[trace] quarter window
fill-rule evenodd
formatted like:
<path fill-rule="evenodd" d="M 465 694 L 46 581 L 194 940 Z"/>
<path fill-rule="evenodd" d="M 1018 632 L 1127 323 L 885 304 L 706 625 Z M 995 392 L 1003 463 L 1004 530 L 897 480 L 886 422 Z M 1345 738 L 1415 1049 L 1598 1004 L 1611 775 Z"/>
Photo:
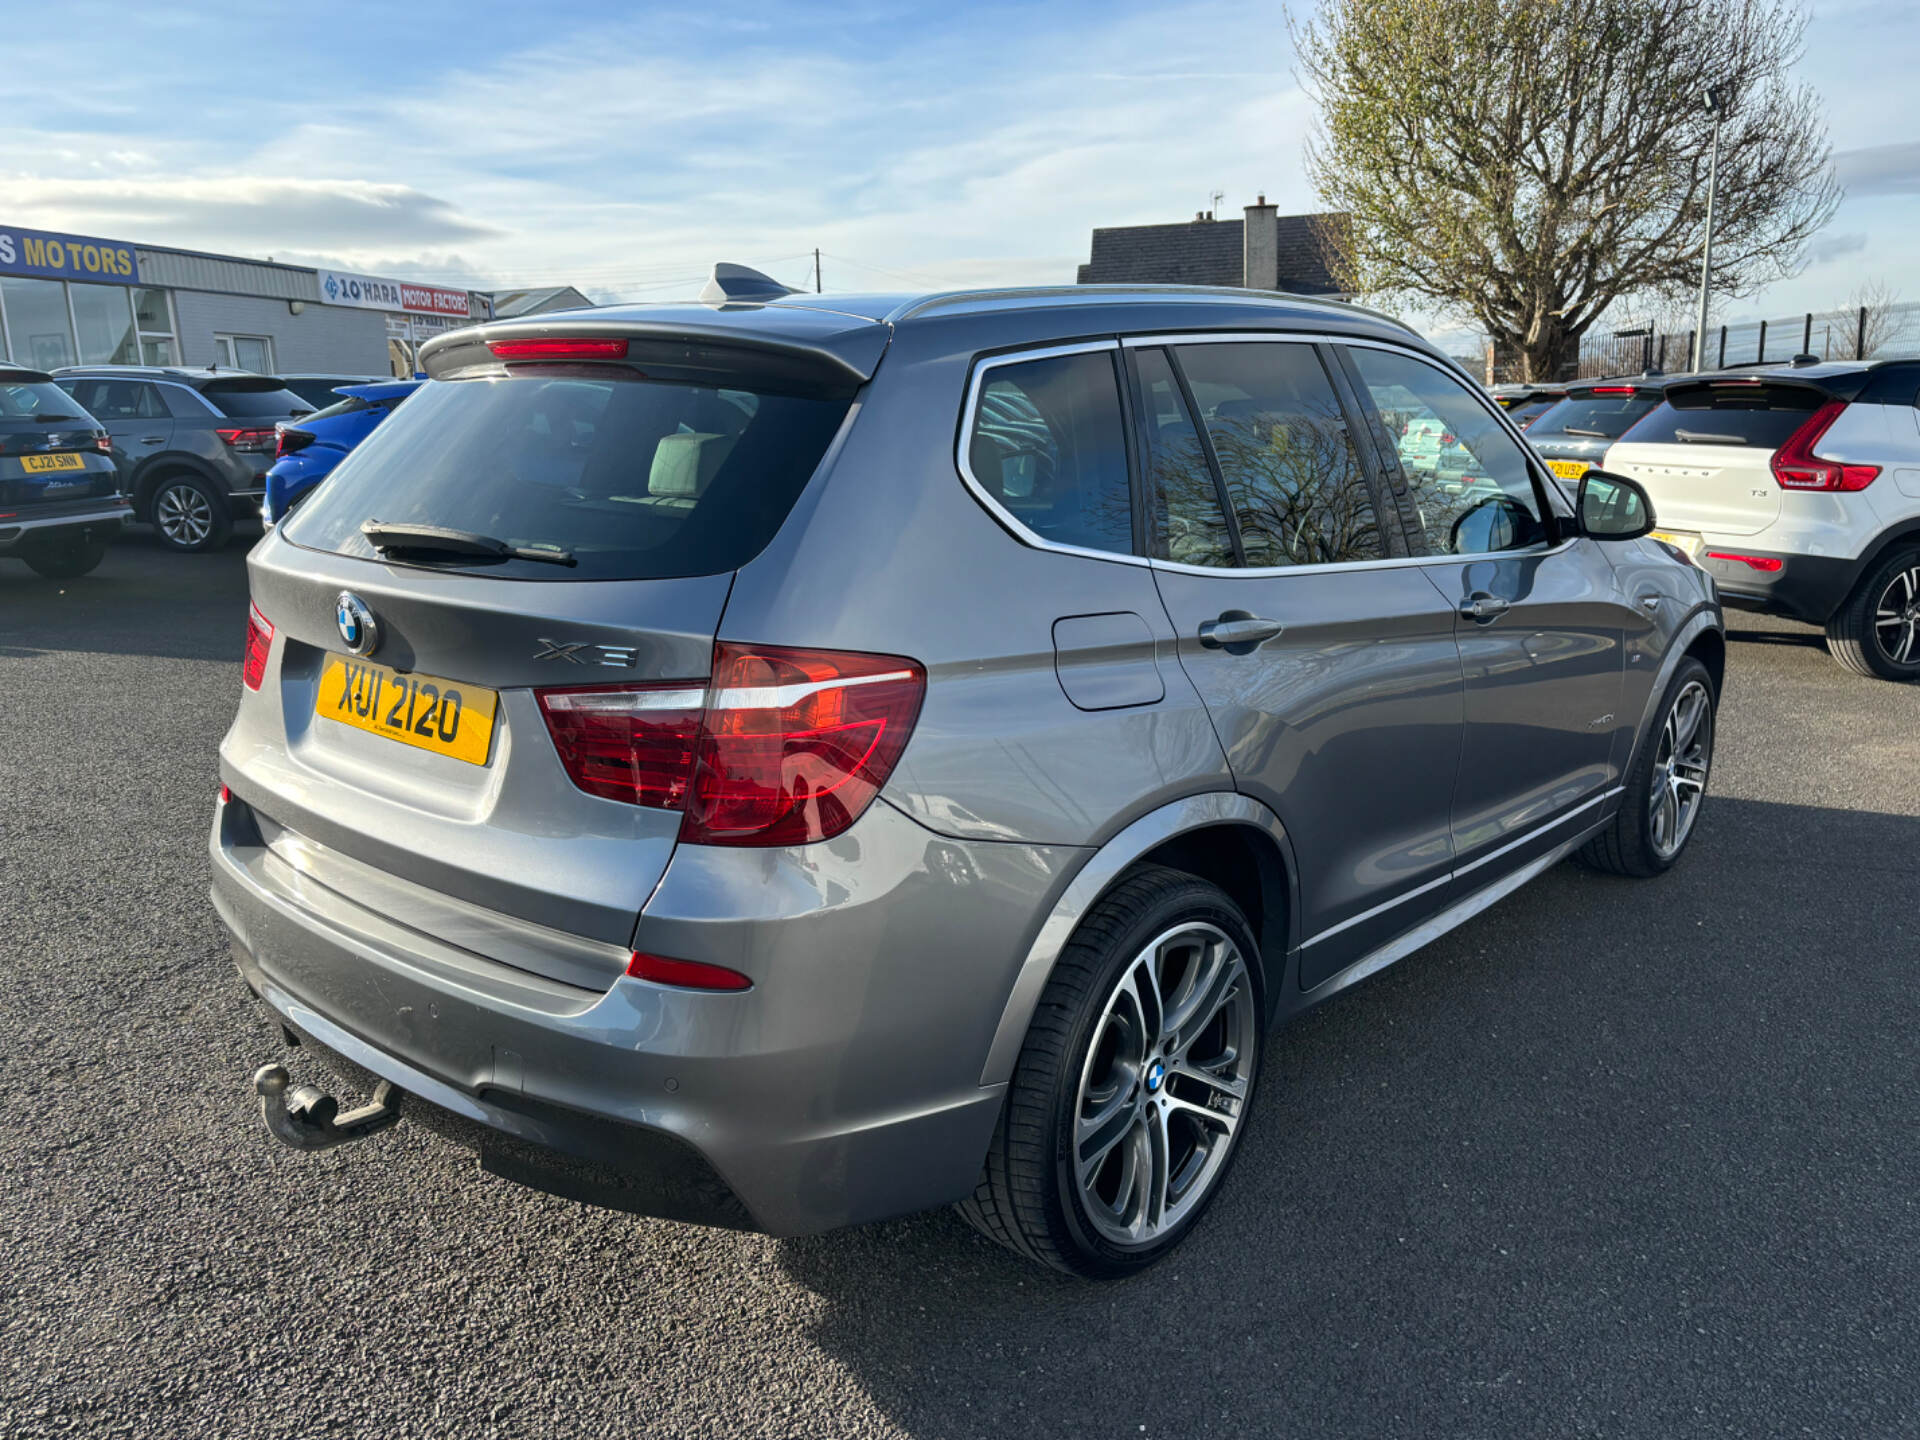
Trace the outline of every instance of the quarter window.
<path fill-rule="evenodd" d="M 1525 454 L 1484 405 L 1440 369 L 1405 355 L 1357 346 L 1349 351 L 1396 453 L 1431 554 L 1479 554 L 1524 549 L 1546 544 L 1548 535 Z"/>
<path fill-rule="evenodd" d="M 1182 346 L 1176 354 L 1213 449 L 1248 567 L 1277 567 L 1376 560 L 1386 555 L 1370 490 L 1357 459 L 1340 403 L 1316 351 L 1308 344 L 1257 342 Z"/>
<path fill-rule="evenodd" d="M 971 477 L 997 505 L 1035 536 L 1055 544 L 1119 553 L 1132 552 L 1132 503 L 1113 352 L 1104 350 L 1004 364 L 988 370 L 981 386 L 967 452 Z"/>

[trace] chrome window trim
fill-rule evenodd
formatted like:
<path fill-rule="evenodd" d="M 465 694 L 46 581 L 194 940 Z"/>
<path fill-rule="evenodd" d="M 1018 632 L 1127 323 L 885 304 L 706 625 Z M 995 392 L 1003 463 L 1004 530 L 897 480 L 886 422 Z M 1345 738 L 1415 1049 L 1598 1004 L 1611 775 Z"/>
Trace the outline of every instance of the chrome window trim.
<path fill-rule="evenodd" d="M 971 470 L 967 454 L 986 374 L 1001 366 L 1074 354 L 1192 344 L 1231 343 L 1283 343 L 1328 344 L 1373 348 L 1419 360 L 1462 384 L 1519 446 L 1523 459 L 1533 468 L 1533 456 L 1523 437 L 1496 402 L 1463 371 L 1412 346 L 1369 338 L 1308 331 L 1222 331 L 1124 335 L 1115 338 L 994 353 L 976 359 L 970 376 L 955 453 L 956 469 L 973 497 L 1020 543 L 1042 551 L 1197 576 L 1267 579 L 1278 577 L 1472 562 L 1514 556 L 1551 556 L 1569 549 L 1580 537 L 1571 535 L 1552 547 L 1458 556 L 1436 555 L 1273 567 L 1215 567 L 1194 565 L 1125 552 L 1104 551 L 1052 542 L 1036 534 L 993 499 Z"/>

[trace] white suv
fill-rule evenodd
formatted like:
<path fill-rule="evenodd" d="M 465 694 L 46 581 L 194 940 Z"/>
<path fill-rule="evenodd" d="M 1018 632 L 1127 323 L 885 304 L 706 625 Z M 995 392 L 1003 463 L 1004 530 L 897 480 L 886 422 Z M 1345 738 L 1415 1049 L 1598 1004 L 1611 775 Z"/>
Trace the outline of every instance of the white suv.
<path fill-rule="evenodd" d="M 1604 467 L 1641 482 L 1654 499 L 1663 538 L 1680 547 L 1716 579 L 1725 602 L 1821 625 L 1834 658 L 1858 673 L 1900 681 L 1920 677 L 1920 360 L 1798 365 L 1716 373 L 1670 385 L 1665 400 L 1607 450 Z"/>

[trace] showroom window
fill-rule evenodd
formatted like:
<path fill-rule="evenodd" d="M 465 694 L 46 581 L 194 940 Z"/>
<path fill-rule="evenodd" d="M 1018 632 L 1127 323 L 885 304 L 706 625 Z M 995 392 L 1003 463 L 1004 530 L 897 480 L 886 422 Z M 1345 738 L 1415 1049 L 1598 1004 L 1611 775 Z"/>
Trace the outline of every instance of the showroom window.
<path fill-rule="evenodd" d="M 214 336 L 218 364 L 259 374 L 272 374 L 274 370 L 272 342 L 270 337 L 220 334 Z"/>
<path fill-rule="evenodd" d="M 0 356 L 19 364 L 45 370 L 81 363 L 177 364 L 177 347 L 167 291 L 155 288 L 114 286 L 10 276 L 0 278 Z"/>

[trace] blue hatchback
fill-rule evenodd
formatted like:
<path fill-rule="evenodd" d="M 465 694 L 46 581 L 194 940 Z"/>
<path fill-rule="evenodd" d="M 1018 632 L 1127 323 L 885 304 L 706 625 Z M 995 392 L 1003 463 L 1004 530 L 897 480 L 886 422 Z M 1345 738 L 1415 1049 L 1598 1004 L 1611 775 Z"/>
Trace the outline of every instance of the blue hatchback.
<path fill-rule="evenodd" d="M 276 461 L 267 473 L 262 518 L 269 526 L 279 522 L 319 484 L 334 467 L 409 395 L 426 381 L 412 379 L 338 387 L 334 393 L 343 399 L 298 421 L 278 424 Z"/>

